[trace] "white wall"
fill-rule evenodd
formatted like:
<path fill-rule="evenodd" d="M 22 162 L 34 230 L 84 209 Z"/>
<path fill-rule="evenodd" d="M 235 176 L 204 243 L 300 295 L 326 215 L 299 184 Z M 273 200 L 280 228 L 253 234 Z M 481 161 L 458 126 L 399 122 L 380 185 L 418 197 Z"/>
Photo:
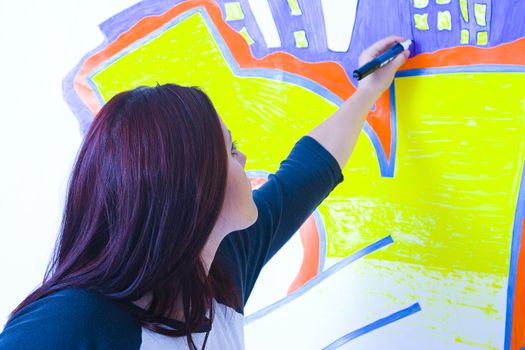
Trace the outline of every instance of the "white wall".
<path fill-rule="evenodd" d="M 41 0 L 0 0 L 0 331 L 9 313 L 42 279 L 59 227 L 69 173 L 81 140 L 78 122 L 62 98 L 61 83 L 66 74 L 76 65 L 83 55 L 103 42 L 103 37 L 98 27 L 99 23 L 137 2 L 130 0 L 92 0 L 88 1 L 62 0 L 45 1 Z"/>

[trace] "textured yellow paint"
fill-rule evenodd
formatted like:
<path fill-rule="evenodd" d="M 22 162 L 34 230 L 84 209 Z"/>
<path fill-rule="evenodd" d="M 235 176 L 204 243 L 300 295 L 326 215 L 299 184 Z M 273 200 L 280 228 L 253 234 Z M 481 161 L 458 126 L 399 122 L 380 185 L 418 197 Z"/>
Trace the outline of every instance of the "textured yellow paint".
<path fill-rule="evenodd" d="M 413 4 L 415 8 L 417 8 L 421 9 L 427 7 L 429 3 L 429 0 L 413 0 L 414 4 Z"/>
<path fill-rule="evenodd" d="M 481 26 L 486 26 L 486 15 L 487 5 L 485 4 L 481 4 L 475 3 L 474 8 L 476 23 Z"/>
<path fill-rule="evenodd" d="M 461 44 L 468 44 L 469 42 L 469 30 L 465 29 L 464 29 L 462 30 L 461 31 L 461 38 L 460 40 Z"/>
<path fill-rule="evenodd" d="M 302 15 L 302 12 L 297 0 L 288 0 L 288 4 L 291 10 L 291 15 L 294 16 L 298 16 Z"/>
<path fill-rule="evenodd" d="M 242 10 L 241 6 L 239 2 L 229 2 L 224 4 L 226 13 L 226 18 L 224 18 L 228 21 L 236 20 L 240 20 L 244 19 L 244 14 Z"/>
<path fill-rule="evenodd" d="M 251 36 L 250 35 L 245 26 L 238 32 L 242 35 L 249 45 L 251 45 L 255 42 Z"/>
<path fill-rule="evenodd" d="M 484 31 L 477 33 L 477 45 L 487 45 L 488 43 L 488 32 Z"/>
<path fill-rule="evenodd" d="M 450 11 L 439 11 L 438 14 L 438 21 L 437 19 L 438 25 L 438 30 L 451 30 L 451 15 Z"/>
<path fill-rule="evenodd" d="M 331 226 L 337 225 L 336 237 L 332 238 L 331 254 L 343 256 L 356 249 L 387 234 L 392 234 L 395 244 L 375 254 L 383 259 L 409 262 L 438 267 L 445 271 L 464 270 L 494 273 L 506 276 L 508 272 L 513 221 L 523 163 L 525 156 L 525 114 L 521 102 L 525 96 L 525 73 L 467 73 L 400 78 L 395 81 L 398 136 L 395 179 L 377 178 L 376 157 L 365 140 L 360 140 L 345 173 L 346 181 L 337 188 L 324 212 Z"/>
<path fill-rule="evenodd" d="M 346 179 L 320 207 L 328 233 L 329 255 L 343 257 L 389 234 L 395 239 L 394 244 L 373 254 L 377 259 L 411 263 L 448 271 L 460 270 L 485 272 L 507 276 L 513 217 L 524 156 L 524 109 L 525 74 L 516 73 L 469 73 L 400 78 L 395 81 L 397 110 L 398 142 L 395 178 L 384 178 L 380 176 L 376 153 L 366 135 L 362 133 L 344 174 Z M 299 86 L 266 78 L 243 78 L 232 73 L 200 15 L 196 14 L 141 47 L 119 59 L 96 76 L 94 80 L 106 100 L 117 92 L 143 84 L 174 82 L 185 85 L 200 85 L 211 97 L 219 112 L 248 157 L 247 170 L 261 169 L 273 172 L 297 140 L 334 111 L 336 107 L 320 96 Z"/>
<path fill-rule="evenodd" d="M 294 37 L 297 49 L 298 48 L 306 48 L 308 47 L 308 43 L 305 31 L 301 30 L 302 31 L 294 31 Z"/>
<path fill-rule="evenodd" d="M 420 30 L 429 30 L 428 19 L 428 14 L 426 13 L 424 14 L 414 14 L 414 19 L 415 27 Z"/>
<path fill-rule="evenodd" d="M 274 172 L 298 139 L 335 111 L 336 106 L 311 91 L 293 84 L 264 78 L 240 77 L 233 74 L 208 30 L 200 14 L 196 14 L 141 47 L 119 59 L 93 78 L 105 101 L 121 91 L 141 85 L 172 82 L 184 85 L 199 86 L 210 95 L 219 113 L 233 133 L 233 138 L 238 140 L 242 151 L 248 155 L 247 169 L 260 169 Z"/>
<path fill-rule="evenodd" d="M 467 0 L 460 0 L 460 7 L 462 15 L 463 18 L 465 22 L 468 22 L 469 20 L 468 4 Z"/>

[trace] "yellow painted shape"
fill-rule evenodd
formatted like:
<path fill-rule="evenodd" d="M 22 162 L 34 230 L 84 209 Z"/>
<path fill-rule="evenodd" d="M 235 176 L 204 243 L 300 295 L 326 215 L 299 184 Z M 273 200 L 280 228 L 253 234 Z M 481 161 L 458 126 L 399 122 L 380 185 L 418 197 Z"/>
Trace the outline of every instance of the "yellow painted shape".
<path fill-rule="evenodd" d="M 465 73 L 399 78 L 395 81 L 398 136 L 395 178 L 378 178 L 377 160 L 365 136 L 360 139 L 345 172 L 346 181 L 336 189 L 322 212 L 329 222 L 329 227 L 337 226 L 337 232 L 330 245 L 330 255 L 344 256 L 390 233 L 395 242 L 392 246 L 374 254 L 382 259 L 401 261 L 438 267 L 444 271 L 465 270 L 493 273 L 506 276 L 508 272 L 513 222 L 525 153 L 525 111 L 523 105 L 525 98 L 525 73 Z"/>
<path fill-rule="evenodd" d="M 438 30 L 451 30 L 451 13 L 448 11 L 439 11 L 438 14 Z"/>
<path fill-rule="evenodd" d="M 414 14 L 414 20 L 416 28 L 420 30 L 429 30 L 428 19 L 428 14 L 426 13 L 424 14 Z"/>
<path fill-rule="evenodd" d="M 462 30 L 461 31 L 461 44 L 468 44 L 469 42 L 469 30 L 465 29 L 464 29 Z"/>
<path fill-rule="evenodd" d="M 239 2 L 229 2 L 224 4 L 226 12 L 226 21 L 239 20 L 245 19 L 244 18 L 244 14 L 242 10 L 241 5 Z"/>
<path fill-rule="evenodd" d="M 280 162 L 285 158 L 297 140 L 336 110 L 336 106 L 322 97 L 304 88 L 294 84 L 265 78 L 251 77 L 239 77 L 232 72 L 214 40 L 200 14 L 196 14 L 167 30 L 163 34 L 117 60 L 95 76 L 94 80 L 105 101 L 119 92 L 141 85 L 152 85 L 172 82 L 184 85 L 199 86 L 210 96 L 219 113 L 231 130 L 234 139 L 238 140 L 240 149 L 248 155 L 247 170 L 259 169 L 273 172 L 277 170 Z"/>
<path fill-rule="evenodd" d="M 291 10 L 291 15 L 295 16 L 299 16 L 302 15 L 302 12 L 297 0 L 288 0 L 288 4 Z"/>
<path fill-rule="evenodd" d="M 305 31 L 301 30 L 302 31 L 294 31 L 294 37 L 297 49 L 298 48 L 307 48 L 308 46 L 308 42 L 307 40 Z"/>
<path fill-rule="evenodd" d="M 414 0 L 414 7 L 420 9 L 427 7 L 429 3 L 429 0 Z"/>
<path fill-rule="evenodd" d="M 480 4 L 476 3 L 474 6 L 475 17 L 476 19 L 476 23 L 481 26 L 486 26 L 486 13 L 487 5 L 485 4 Z"/>
<path fill-rule="evenodd" d="M 460 0 L 460 7 L 462 15 L 463 18 L 465 22 L 467 22 L 469 21 L 468 6 L 467 0 Z"/>
<path fill-rule="evenodd" d="M 441 5 L 446 4 L 448 4 L 452 1 L 450 0 L 436 0 L 436 3 Z"/>
<path fill-rule="evenodd" d="M 507 276 L 513 218 L 525 151 L 524 103 L 525 75 L 520 73 L 468 73 L 399 78 L 395 80 L 398 136 L 395 178 L 381 178 L 374 146 L 362 132 L 344 175 L 346 180 L 338 186 L 320 208 L 328 236 L 329 256 L 343 257 L 389 234 L 394 238 L 394 244 L 375 253 L 374 258 L 421 265 L 443 271 L 478 271 Z M 171 82 L 201 86 L 211 97 L 219 113 L 248 157 L 247 170 L 266 170 L 273 173 L 296 141 L 333 112 L 337 108 L 322 97 L 300 86 L 267 78 L 239 77 L 231 71 L 200 14 L 196 14 L 119 59 L 93 78 L 105 101 L 118 92 L 139 85 Z"/>
<path fill-rule="evenodd" d="M 245 26 L 238 32 L 242 35 L 249 45 L 251 45 L 255 42 L 251 36 L 250 35 Z"/>
<path fill-rule="evenodd" d="M 484 31 L 477 33 L 477 44 L 480 45 L 487 45 L 488 43 L 488 32 Z"/>

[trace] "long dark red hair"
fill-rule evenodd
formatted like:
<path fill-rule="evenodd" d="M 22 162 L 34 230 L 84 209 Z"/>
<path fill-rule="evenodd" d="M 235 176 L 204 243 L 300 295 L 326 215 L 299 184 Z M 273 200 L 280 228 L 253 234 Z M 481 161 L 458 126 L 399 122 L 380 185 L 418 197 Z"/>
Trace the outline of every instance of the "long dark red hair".
<path fill-rule="evenodd" d="M 217 220 L 224 201 L 227 171 L 227 153 L 219 117 L 207 95 L 197 88 L 166 84 L 153 87 L 141 87 L 116 95 L 104 105 L 92 123 L 81 146 L 70 179 L 59 239 L 41 286 L 34 291 L 12 312 L 11 316 L 32 302 L 58 290 L 73 287 L 85 288 L 113 299 L 133 301 L 150 292 L 153 299 L 146 315 L 134 315 L 141 325 L 156 332 L 172 336 L 187 336 L 190 348 L 196 348 L 190 335 L 206 322 L 206 313 L 210 311 L 213 319 L 212 297 L 217 297 L 234 303 L 238 302 L 237 293 L 229 288 L 231 284 L 219 267 L 212 269 L 208 277 L 201 259 L 201 253 Z M 174 330 L 163 327 L 157 321 L 179 305 L 174 305 L 176 300 L 182 300 L 185 328 Z"/>

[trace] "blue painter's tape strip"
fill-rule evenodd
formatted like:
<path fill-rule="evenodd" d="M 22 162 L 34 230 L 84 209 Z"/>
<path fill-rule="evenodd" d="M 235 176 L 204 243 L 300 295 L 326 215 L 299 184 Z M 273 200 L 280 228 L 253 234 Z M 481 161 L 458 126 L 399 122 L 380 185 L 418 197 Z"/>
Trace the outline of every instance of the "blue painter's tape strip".
<path fill-rule="evenodd" d="M 245 318 L 245 324 L 248 324 L 258 319 L 263 317 L 286 304 L 298 298 L 317 285 L 326 279 L 339 271 L 351 263 L 386 246 L 393 243 L 393 238 L 389 235 L 374 243 L 360 250 L 341 260 L 322 273 L 313 278 L 302 287 L 295 292 L 288 296 L 256 312 L 246 317 Z"/>
<path fill-rule="evenodd" d="M 323 349 L 324 350 L 331 350 L 336 349 L 347 343 L 352 340 L 365 334 L 378 329 L 392 323 L 411 315 L 422 310 L 418 302 L 409 307 L 394 313 L 384 318 L 378 320 L 372 323 L 361 328 L 351 332 L 344 336 L 338 339 Z"/>
<path fill-rule="evenodd" d="M 318 274 L 323 272 L 326 260 L 327 250 L 327 238 L 326 231 L 322 217 L 318 209 L 316 209 L 313 214 L 317 229 L 318 229 L 320 243 L 319 252 L 319 258 L 320 256 L 318 267 Z"/>

